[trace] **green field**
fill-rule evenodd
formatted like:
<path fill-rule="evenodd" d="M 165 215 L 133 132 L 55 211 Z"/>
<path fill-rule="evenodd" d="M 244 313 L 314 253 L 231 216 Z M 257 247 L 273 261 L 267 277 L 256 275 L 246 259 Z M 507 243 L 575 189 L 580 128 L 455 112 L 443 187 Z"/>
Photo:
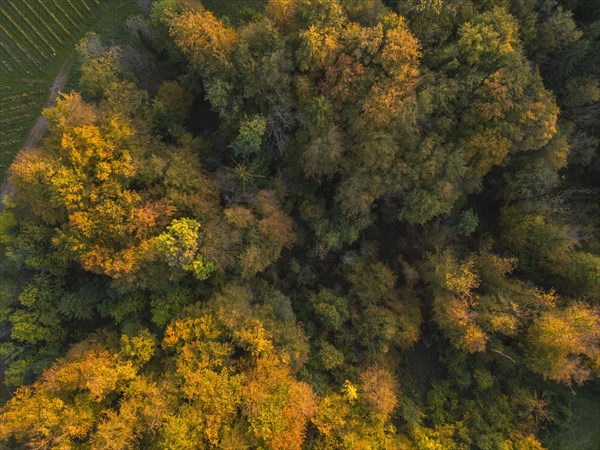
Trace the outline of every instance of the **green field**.
<path fill-rule="evenodd" d="M 60 72 L 68 72 L 75 58 L 74 48 L 76 43 L 87 31 L 101 29 L 123 22 L 124 17 L 136 11 L 136 2 L 132 0 L 1 0 L 0 5 L 0 180 L 4 179 L 7 168 L 20 148 L 47 102 L 53 82 Z"/>

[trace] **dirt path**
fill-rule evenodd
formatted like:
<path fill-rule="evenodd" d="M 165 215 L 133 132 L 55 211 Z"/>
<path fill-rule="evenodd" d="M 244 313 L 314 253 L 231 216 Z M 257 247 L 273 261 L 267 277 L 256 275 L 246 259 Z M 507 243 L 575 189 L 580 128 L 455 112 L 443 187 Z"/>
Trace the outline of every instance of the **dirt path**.
<path fill-rule="evenodd" d="M 47 121 L 44 116 L 40 116 L 37 120 L 30 133 L 24 143 L 21 151 L 34 147 L 44 134 L 47 127 Z M 68 79 L 70 65 L 62 68 L 60 73 L 57 76 L 50 90 L 50 95 L 45 107 L 46 108 L 54 105 L 59 94 L 64 87 Z"/>
<path fill-rule="evenodd" d="M 67 58 L 67 60 L 61 68 L 50 89 L 50 94 L 44 108 L 46 108 L 54 105 L 59 94 L 62 91 L 68 80 L 70 71 L 72 64 L 71 58 Z M 25 152 L 35 146 L 45 134 L 48 124 L 47 119 L 41 114 L 36 121 L 20 150 L 19 153 Z M 4 209 L 3 200 L 7 195 L 11 194 L 12 189 L 6 178 L 0 187 L 0 214 Z"/>

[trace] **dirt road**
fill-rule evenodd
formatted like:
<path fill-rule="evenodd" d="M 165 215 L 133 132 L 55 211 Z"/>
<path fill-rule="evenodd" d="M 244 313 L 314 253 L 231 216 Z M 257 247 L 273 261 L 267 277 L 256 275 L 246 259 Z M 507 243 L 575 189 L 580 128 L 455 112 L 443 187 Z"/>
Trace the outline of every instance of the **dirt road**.
<path fill-rule="evenodd" d="M 44 134 L 47 127 L 47 121 L 44 116 L 40 116 L 36 122 L 30 133 L 24 143 L 21 151 L 34 147 Z M 64 87 L 68 79 L 69 67 L 65 67 L 57 76 L 50 90 L 50 95 L 45 107 L 53 106 L 54 105 L 59 94 Z"/>
<path fill-rule="evenodd" d="M 69 58 L 61 68 L 51 87 L 49 96 L 44 108 L 46 108 L 54 105 L 59 94 L 63 89 L 68 79 L 70 70 L 72 63 Z M 47 127 L 47 119 L 42 115 L 39 116 L 21 148 L 20 152 L 25 152 L 35 146 L 45 134 Z M 3 211 L 4 207 L 2 200 L 12 192 L 7 177 L 0 187 L 0 213 Z"/>

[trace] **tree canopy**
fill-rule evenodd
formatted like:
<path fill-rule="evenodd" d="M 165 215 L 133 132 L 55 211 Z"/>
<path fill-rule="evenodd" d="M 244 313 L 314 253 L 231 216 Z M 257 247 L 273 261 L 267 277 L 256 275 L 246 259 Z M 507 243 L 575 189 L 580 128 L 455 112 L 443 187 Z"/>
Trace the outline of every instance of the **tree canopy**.
<path fill-rule="evenodd" d="M 0 321 L 8 333 L 0 347 L 5 382 L 12 395 L 0 409 L 0 442 L 8 448 L 333 449 L 560 449 L 563 430 L 578 426 L 572 393 L 597 403 L 600 368 L 600 247 L 598 213 L 600 118 L 599 2 L 495 1 L 272 0 L 247 2 L 235 11 L 215 2 L 195 0 L 154 0 L 150 10 L 130 19 L 114 40 L 92 33 L 79 42 L 78 84 L 44 111 L 49 131 L 34 149 L 22 150 L 9 169 L 10 194 L 4 198 L 0 220 Z M 593 448 L 600 438 L 595 430 L 578 428 Z"/>

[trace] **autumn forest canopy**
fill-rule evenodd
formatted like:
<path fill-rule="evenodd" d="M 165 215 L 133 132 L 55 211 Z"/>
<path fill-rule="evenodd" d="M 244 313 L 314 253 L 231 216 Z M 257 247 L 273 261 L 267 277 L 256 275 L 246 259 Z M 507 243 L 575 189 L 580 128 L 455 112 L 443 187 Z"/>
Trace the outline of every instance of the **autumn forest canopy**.
<path fill-rule="evenodd" d="M 9 397 L 0 411 L 0 447 L 12 449 L 220 449 L 593 450 L 600 447 L 600 380 L 600 0 L 289 0 L 247 1 L 153 0 L 129 17 L 112 37 L 90 31 L 77 45 L 77 82 L 43 113 L 49 125 L 45 137 L 33 148 L 22 150 L 11 165 L 0 218 L 0 320 L 6 333 L 0 346 L 0 360 Z"/>

